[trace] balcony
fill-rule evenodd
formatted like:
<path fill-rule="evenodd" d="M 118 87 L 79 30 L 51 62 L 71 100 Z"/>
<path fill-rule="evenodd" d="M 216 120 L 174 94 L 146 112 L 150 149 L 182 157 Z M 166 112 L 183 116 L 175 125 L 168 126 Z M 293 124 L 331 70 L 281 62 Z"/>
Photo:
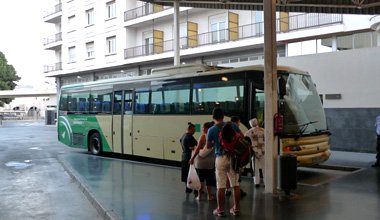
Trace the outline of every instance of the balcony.
<path fill-rule="evenodd" d="M 125 12 L 124 13 L 124 21 L 127 21 L 135 19 L 141 17 L 145 16 L 166 10 L 171 8 L 173 7 L 163 8 L 162 6 L 148 3 L 143 6 L 129 10 Z"/>
<path fill-rule="evenodd" d="M 53 64 L 49 65 L 45 65 L 44 68 L 44 73 L 47 73 L 57 71 L 62 70 L 62 62 L 60 62 Z"/>
<path fill-rule="evenodd" d="M 242 40 L 249 38 L 258 38 L 263 36 L 264 30 L 264 22 L 258 22 L 233 28 L 204 33 L 192 36 L 189 36 L 180 38 L 180 48 L 183 49 L 193 48 L 197 47 Z M 300 15 L 292 16 L 285 18 L 277 19 L 276 33 L 283 33 L 328 25 L 343 23 L 343 15 L 315 14 L 304 14 Z M 124 54 L 124 58 L 127 59 L 133 58 L 141 56 L 145 56 L 173 51 L 173 39 L 165 41 L 155 44 L 143 45 L 125 49 Z"/>
<path fill-rule="evenodd" d="M 54 50 L 60 47 L 62 43 L 62 32 L 59 32 L 54 35 L 50 36 L 49 37 L 44 39 L 44 45 L 45 49 L 50 49 Z"/>
<path fill-rule="evenodd" d="M 52 23 L 59 23 L 61 22 L 62 10 L 62 3 L 60 3 L 55 5 L 53 10 L 49 11 L 45 11 L 45 14 L 43 18 L 45 22 Z"/>

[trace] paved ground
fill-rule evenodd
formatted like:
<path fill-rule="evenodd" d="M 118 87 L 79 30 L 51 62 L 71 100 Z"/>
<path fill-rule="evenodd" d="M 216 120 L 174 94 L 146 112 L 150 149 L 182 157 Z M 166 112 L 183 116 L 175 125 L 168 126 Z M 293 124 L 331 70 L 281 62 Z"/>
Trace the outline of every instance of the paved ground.
<path fill-rule="evenodd" d="M 75 181 L 71 178 L 57 159 L 58 155 L 62 155 L 72 152 L 77 152 L 76 150 L 68 148 L 60 144 L 56 140 L 56 130 L 55 126 L 47 126 L 40 122 L 31 122 L 20 121 L 16 122 L 4 121 L 0 130 L 0 219 L 9 220 L 18 220 L 37 219 L 41 220 L 50 219 L 58 220 L 79 219 L 103 219 L 82 192 Z"/>
<path fill-rule="evenodd" d="M 177 168 L 140 163 L 110 158 L 92 156 L 83 151 L 65 147 L 56 141 L 55 126 L 46 126 L 36 123 L 26 123 L 22 124 L 5 122 L 0 129 L 0 163 L 0 219 L 134 219 L 138 220 L 175 219 L 216 219 L 211 213 L 216 205 L 216 201 L 196 201 L 193 196 L 184 194 L 184 184 L 180 182 L 180 170 Z M 291 198 L 264 193 L 264 189 L 254 187 L 250 178 L 243 178 L 242 187 L 248 194 L 241 202 L 243 216 L 235 217 L 227 215 L 226 219 L 315 219 L 376 220 L 380 219 L 380 169 L 371 168 L 370 164 L 374 161 L 374 154 L 365 154 L 342 152 L 333 152 L 331 159 L 323 166 L 330 169 L 302 168 L 298 170 L 299 183 Z M 232 199 L 226 199 L 226 208 L 230 207 Z M 338 170 L 332 168 L 342 167 Z"/>
<path fill-rule="evenodd" d="M 333 152 L 332 158 L 324 167 L 330 169 L 300 168 L 298 172 L 299 178 L 299 185 L 290 198 L 281 195 L 277 196 L 264 193 L 264 188 L 254 188 L 250 178 L 245 178 L 242 183 L 242 188 L 249 194 L 241 200 L 242 215 L 238 217 L 228 215 L 225 219 L 314 219 L 318 220 L 325 219 L 337 220 L 335 219 L 355 220 L 359 219 L 374 220 L 380 219 L 380 169 L 368 167 L 375 156 L 371 154 L 363 154 L 340 152 Z M 216 219 L 211 213 L 216 206 L 216 202 L 196 201 L 193 196 L 184 194 L 184 186 L 180 181 L 180 170 L 177 168 L 153 165 L 109 158 L 97 157 L 87 154 L 66 154 L 59 157 L 75 178 L 88 193 L 90 198 L 95 198 L 95 202 L 102 204 L 100 208 L 105 214 L 114 219 L 136 219 L 140 220 L 173 219 Z M 226 199 L 226 208 L 231 207 L 231 199 Z M 332 169 L 340 166 L 339 170 Z"/>

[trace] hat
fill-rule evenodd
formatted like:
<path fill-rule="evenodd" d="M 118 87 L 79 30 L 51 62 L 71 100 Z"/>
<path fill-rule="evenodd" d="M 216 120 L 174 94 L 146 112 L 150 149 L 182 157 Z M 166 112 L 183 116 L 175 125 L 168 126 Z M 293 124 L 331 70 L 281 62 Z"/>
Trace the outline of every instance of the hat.
<path fill-rule="evenodd" d="M 258 120 L 255 118 L 254 118 L 250 120 L 249 123 L 251 127 L 257 127 L 258 125 Z"/>

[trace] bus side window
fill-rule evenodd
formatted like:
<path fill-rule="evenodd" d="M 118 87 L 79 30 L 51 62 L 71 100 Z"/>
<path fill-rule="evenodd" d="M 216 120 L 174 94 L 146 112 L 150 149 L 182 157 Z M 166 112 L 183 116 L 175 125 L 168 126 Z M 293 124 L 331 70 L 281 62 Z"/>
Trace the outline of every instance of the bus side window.
<path fill-rule="evenodd" d="M 132 109 L 131 104 L 133 104 L 129 101 L 130 102 L 125 101 L 124 106 L 124 110 L 127 111 L 131 111 Z"/>
<path fill-rule="evenodd" d="M 101 96 L 103 101 L 102 102 L 102 113 L 105 114 L 109 114 L 113 112 L 111 112 L 112 110 L 112 100 L 111 102 L 112 92 L 107 90 L 105 91 L 103 91 L 101 95 L 98 96 Z"/>
<path fill-rule="evenodd" d="M 102 103 L 99 99 L 95 99 L 94 104 L 92 110 L 94 112 L 100 112 L 102 108 Z"/>
<path fill-rule="evenodd" d="M 114 102 L 113 109 L 113 114 L 121 114 L 122 112 L 122 91 L 115 91 L 114 96 L 114 100 L 113 98 Z"/>
<path fill-rule="evenodd" d="M 149 109 L 149 91 L 139 91 L 141 92 L 136 92 L 135 99 L 135 113 L 138 114 L 147 114 Z"/>
<path fill-rule="evenodd" d="M 132 110 L 132 106 L 133 92 L 132 91 L 125 91 L 124 96 L 124 113 L 129 113 L 130 115 Z"/>
<path fill-rule="evenodd" d="M 79 98 L 79 109 L 77 109 L 81 112 L 84 112 L 86 109 L 86 100 L 83 98 Z"/>
<path fill-rule="evenodd" d="M 70 96 L 68 98 L 68 111 L 72 113 L 77 111 L 77 103 L 76 98 L 74 98 Z"/>
<path fill-rule="evenodd" d="M 110 113 L 111 111 L 111 102 L 109 101 L 103 101 L 103 113 Z"/>
<path fill-rule="evenodd" d="M 67 94 L 61 94 L 60 102 L 59 106 L 59 110 L 62 111 L 67 111 L 68 109 L 68 101 Z"/>
<path fill-rule="evenodd" d="M 189 110 L 190 88 L 190 83 L 188 80 L 184 81 L 176 81 L 170 80 L 167 82 L 163 82 L 161 86 L 157 86 L 154 92 L 152 88 L 152 103 L 156 104 L 153 114 L 189 114 Z"/>

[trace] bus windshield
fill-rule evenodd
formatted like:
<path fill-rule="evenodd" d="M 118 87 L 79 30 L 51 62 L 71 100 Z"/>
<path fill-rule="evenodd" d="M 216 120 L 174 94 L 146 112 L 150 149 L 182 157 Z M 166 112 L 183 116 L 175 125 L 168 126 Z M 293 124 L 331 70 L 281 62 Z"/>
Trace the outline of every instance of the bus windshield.
<path fill-rule="evenodd" d="M 284 133 L 292 135 L 292 134 L 296 134 L 300 135 L 304 134 L 317 133 L 327 130 L 325 115 L 320 98 L 317 92 L 314 84 L 310 76 L 306 75 L 292 74 L 287 75 L 289 76 L 280 76 L 285 79 L 286 83 L 286 93 L 284 96 L 285 109 L 284 110 Z"/>

